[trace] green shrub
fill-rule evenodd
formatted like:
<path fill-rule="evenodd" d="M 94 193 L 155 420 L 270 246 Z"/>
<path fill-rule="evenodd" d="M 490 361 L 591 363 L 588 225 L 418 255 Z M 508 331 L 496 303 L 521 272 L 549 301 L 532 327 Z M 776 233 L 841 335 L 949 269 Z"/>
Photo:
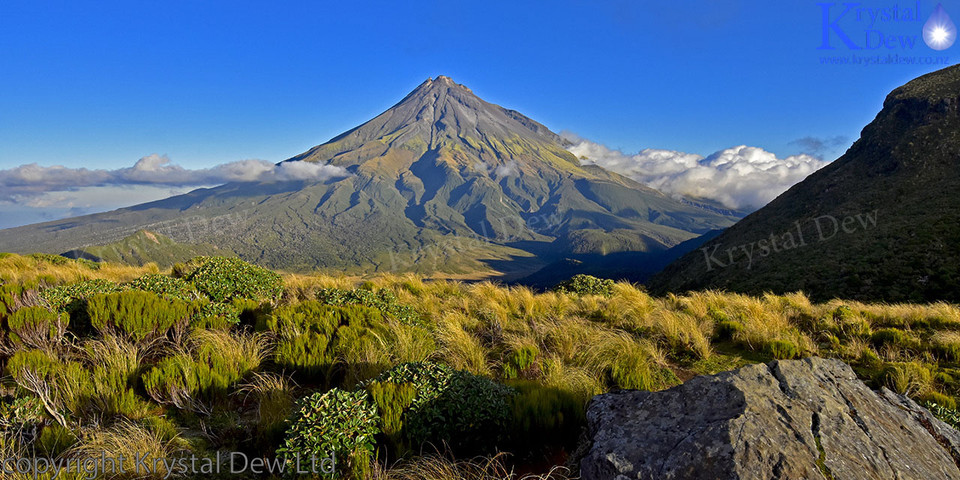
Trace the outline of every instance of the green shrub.
<path fill-rule="evenodd" d="M 507 354 L 503 369 L 503 377 L 507 379 L 516 379 L 526 374 L 534 366 L 540 353 L 539 348 L 535 345 L 525 345 Z"/>
<path fill-rule="evenodd" d="M 142 376 L 143 384 L 150 397 L 159 403 L 171 404 L 181 409 L 195 411 L 204 407 L 203 402 L 220 400 L 229 390 L 245 376 L 259 366 L 263 355 L 262 338 L 257 336 L 249 337 L 240 337 L 224 332 L 205 330 L 197 330 L 191 335 L 192 346 L 190 353 L 180 353 L 164 358 Z"/>
<path fill-rule="evenodd" d="M 489 379 L 433 363 L 424 362 L 402 364 L 382 374 L 369 384 L 390 383 L 397 385 L 409 384 L 415 389 L 416 395 L 411 401 L 402 395 L 396 395 L 403 405 L 409 404 L 401 416 L 402 436 L 409 446 L 415 449 L 428 442 L 438 446 L 445 444 L 459 454 L 490 452 L 503 441 L 511 417 L 509 399 L 514 393 L 512 389 Z M 394 406 L 389 413 L 394 418 L 398 407 Z"/>
<path fill-rule="evenodd" d="M 876 368 L 881 367 L 882 361 L 876 353 L 872 349 L 868 348 L 864 348 L 860 353 L 859 362 L 865 366 L 869 368 Z"/>
<path fill-rule="evenodd" d="M 41 431 L 36 443 L 37 452 L 48 458 L 57 458 L 68 449 L 80 441 L 74 432 L 57 424 L 52 424 L 44 427 Z"/>
<path fill-rule="evenodd" d="M 315 458 L 319 461 L 333 454 L 340 474 L 345 473 L 341 466 L 347 465 L 346 472 L 363 479 L 371 464 L 375 447 L 375 437 L 380 431 L 380 421 L 375 406 L 368 393 L 364 390 L 349 392 L 335 388 L 325 393 L 318 393 L 302 399 L 287 431 L 284 443 L 277 451 L 277 455 L 285 458 L 288 465 L 292 467 L 298 455 L 301 460 Z"/>
<path fill-rule="evenodd" d="M 129 288 L 153 293 L 161 297 L 173 298 L 185 301 L 191 301 L 197 298 L 199 294 L 194 287 L 183 279 L 160 274 L 148 274 L 131 281 L 126 284 Z"/>
<path fill-rule="evenodd" d="M 832 313 L 832 318 L 833 322 L 830 322 L 830 330 L 840 338 L 845 339 L 860 338 L 864 339 L 870 337 L 872 333 L 870 321 L 859 314 L 847 306 L 841 305 L 836 308 Z"/>
<path fill-rule="evenodd" d="M 170 328 L 188 319 L 189 307 L 185 302 L 174 299 L 163 299 L 152 293 L 134 290 L 104 295 L 97 295 L 87 300 L 86 312 L 93 327 L 102 333 L 121 334 L 138 341 L 165 335 Z"/>
<path fill-rule="evenodd" d="M 63 265 L 67 264 L 71 260 L 66 257 L 59 255 L 43 253 L 34 253 L 26 255 L 26 257 L 31 258 L 35 260 L 39 263 L 47 263 L 53 265 Z"/>
<path fill-rule="evenodd" d="M 239 324 L 240 320 L 240 313 L 232 304 L 218 303 L 203 299 L 191 302 L 190 309 L 190 326 L 195 329 L 228 329 L 232 326 Z"/>
<path fill-rule="evenodd" d="M 580 295 L 595 295 L 608 296 L 612 295 L 615 282 L 609 279 L 601 279 L 590 275 L 578 274 L 554 287 L 555 292 Z"/>
<path fill-rule="evenodd" d="M 11 343 L 18 348 L 50 348 L 59 343 L 63 337 L 69 324 L 69 316 L 64 313 L 55 313 L 41 307 L 23 307 L 7 317 L 6 325 Z"/>
<path fill-rule="evenodd" d="M 192 271 L 186 279 L 199 291 L 205 294 L 214 302 L 228 302 L 236 298 L 246 298 L 261 301 L 275 301 L 279 299 L 283 289 L 283 281 L 279 275 L 269 270 L 248 263 L 236 258 L 220 257 L 208 257 L 201 260 L 194 259 L 199 262 L 199 267 Z"/>
<path fill-rule="evenodd" d="M 928 409 L 935 417 L 956 429 L 960 430 L 960 413 L 955 408 L 951 408 L 932 402 L 922 402 L 922 406 Z"/>
<path fill-rule="evenodd" d="M 365 387 L 377 408 L 382 424 L 382 430 L 388 446 L 388 451 L 399 457 L 404 456 L 411 451 L 404 435 L 404 414 L 410 407 L 417 396 L 417 390 L 412 384 L 374 381 L 369 383 Z"/>
<path fill-rule="evenodd" d="M 318 290 L 317 298 L 321 303 L 334 306 L 357 305 L 376 309 L 385 315 L 390 316 L 406 324 L 420 324 L 421 320 L 414 309 L 409 306 L 400 304 L 393 292 L 386 289 L 382 289 L 375 291 L 363 288 L 348 290 L 332 288 Z"/>
<path fill-rule="evenodd" d="M 40 387 L 49 389 L 55 400 L 57 406 L 62 407 L 63 411 L 57 412 L 65 417 L 71 415 L 80 416 L 88 406 L 86 402 L 91 393 L 92 385 L 90 374 L 79 362 L 63 360 L 49 353 L 39 350 L 22 350 L 15 353 L 7 362 L 6 371 L 20 387 L 33 392 L 38 385 L 33 380 L 39 380 Z"/>
<path fill-rule="evenodd" d="M 86 299 L 95 295 L 114 293 L 124 291 L 127 287 L 102 279 L 93 279 L 79 282 L 74 284 L 43 289 L 40 294 L 41 298 L 54 310 L 67 312 L 72 314 L 78 310 L 82 310 Z"/>
<path fill-rule="evenodd" d="M 800 353 L 796 345 L 792 342 L 784 340 L 772 340 L 765 345 L 766 351 L 776 359 L 781 360 L 793 359 L 798 357 Z"/>
<path fill-rule="evenodd" d="M 275 333 L 278 339 L 274 362 L 282 368 L 294 371 L 303 378 L 329 381 L 341 360 L 353 358 L 384 335 L 384 320 L 378 310 L 356 305 L 339 307 L 325 305 L 317 301 L 308 301 L 292 306 L 279 308 L 266 321 L 264 327 Z"/>

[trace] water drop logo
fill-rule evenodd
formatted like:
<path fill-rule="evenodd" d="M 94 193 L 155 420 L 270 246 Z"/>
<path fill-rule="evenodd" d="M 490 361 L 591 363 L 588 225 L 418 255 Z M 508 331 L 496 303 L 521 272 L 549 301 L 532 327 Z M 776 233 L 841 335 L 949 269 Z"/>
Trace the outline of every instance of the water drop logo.
<path fill-rule="evenodd" d="M 926 44 L 934 50 L 941 51 L 950 47 L 955 43 L 957 34 L 956 26 L 942 6 L 942 4 L 938 4 L 929 18 L 923 27 L 923 38 Z"/>

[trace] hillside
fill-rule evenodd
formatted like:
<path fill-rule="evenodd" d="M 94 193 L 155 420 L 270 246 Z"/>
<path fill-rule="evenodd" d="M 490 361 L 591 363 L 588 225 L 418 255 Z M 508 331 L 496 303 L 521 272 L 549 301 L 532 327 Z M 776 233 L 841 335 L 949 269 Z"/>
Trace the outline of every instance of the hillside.
<path fill-rule="evenodd" d="M 165 235 L 180 243 L 212 243 L 258 264 L 291 270 L 331 268 L 356 272 L 414 271 L 460 274 L 529 273 L 564 255 L 662 251 L 705 232 L 731 225 L 736 217 L 673 199 L 627 178 L 595 166 L 584 166 L 564 148 L 564 140 L 542 125 L 518 113 L 483 101 L 467 88 L 443 76 L 425 81 L 397 104 L 371 120 L 285 162 L 289 168 L 320 164 L 339 168 L 345 174 L 331 179 L 229 184 L 116 211 L 0 231 L 0 251 L 60 253 L 82 247 L 114 243 L 143 228 Z"/>
<path fill-rule="evenodd" d="M 673 263 L 649 282 L 655 292 L 674 292 L 710 288 L 749 293 L 804 291 L 816 299 L 845 298 L 880 301 L 960 301 L 960 196 L 955 194 L 960 188 L 960 65 L 922 76 L 889 93 L 877 118 L 863 129 L 861 136 L 842 157 L 815 173 L 710 242 Z"/>
<path fill-rule="evenodd" d="M 202 256 L 219 256 L 230 255 L 230 253 L 213 245 L 179 243 L 163 235 L 145 230 L 141 230 L 117 242 L 105 245 L 92 246 L 76 249 L 61 254 L 69 258 L 81 258 L 97 262 L 107 262 L 122 263 L 130 265 L 144 265 L 148 263 L 155 263 L 162 268 L 168 268 L 179 262 L 185 262 L 195 257 Z"/>

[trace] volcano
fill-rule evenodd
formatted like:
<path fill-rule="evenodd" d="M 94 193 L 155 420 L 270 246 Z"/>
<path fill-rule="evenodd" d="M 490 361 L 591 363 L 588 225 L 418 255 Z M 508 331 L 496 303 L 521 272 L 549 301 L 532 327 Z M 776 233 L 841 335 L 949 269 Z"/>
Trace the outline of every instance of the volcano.
<path fill-rule="evenodd" d="M 525 274 L 570 255 L 604 255 L 622 252 L 660 252 L 705 233 L 732 225 L 737 219 L 667 195 L 595 165 L 582 165 L 559 135 L 516 111 L 485 102 L 466 87 L 443 75 L 423 82 L 397 104 L 371 120 L 278 165 L 294 167 L 325 165 L 343 174 L 334 178 L 285 180 L 251 183 L 232 183 L 119 210 L 0 231 L 0 251 L 62 253 L 120 241 L 141 230 L 153 231 L 182 243 L 215 245 L 253 263 L 299 272 L 321 268 L 355 272 L 413 272 L 480 276 Z"/>

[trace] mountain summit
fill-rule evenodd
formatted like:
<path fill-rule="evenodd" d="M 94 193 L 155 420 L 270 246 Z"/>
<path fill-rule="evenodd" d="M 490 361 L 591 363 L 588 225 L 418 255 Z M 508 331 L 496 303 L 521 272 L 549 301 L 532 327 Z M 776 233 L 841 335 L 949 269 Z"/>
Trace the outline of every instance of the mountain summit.
<path fill-rule="evenodd" d="M 357 271 L 414 271 L 488 275 L 497 272 L 527 273 L 564 255 L 641 251 L 660 251 L 714 229 L 730 226 L 735 219 L 682 202 L 600 167 L 583 165 L 565 149 L 565 141 L 545 127 L 515 111 L 482 101 L 468 88 L 444 76 L 426 80 L 394 106 L 369 121 L 280 164 L 303 172 L 321 164 L 350 174 L 336 178 L 229 184 L 105 213 L 0 231 L 0 250 L 19 252 L 45 251 L 55 253 L 114 242 L 145 228 L 182 242 L 212 244 L 233 251 L 245 259 L 276 268 L 302 270 L 327 267 Z"/>

